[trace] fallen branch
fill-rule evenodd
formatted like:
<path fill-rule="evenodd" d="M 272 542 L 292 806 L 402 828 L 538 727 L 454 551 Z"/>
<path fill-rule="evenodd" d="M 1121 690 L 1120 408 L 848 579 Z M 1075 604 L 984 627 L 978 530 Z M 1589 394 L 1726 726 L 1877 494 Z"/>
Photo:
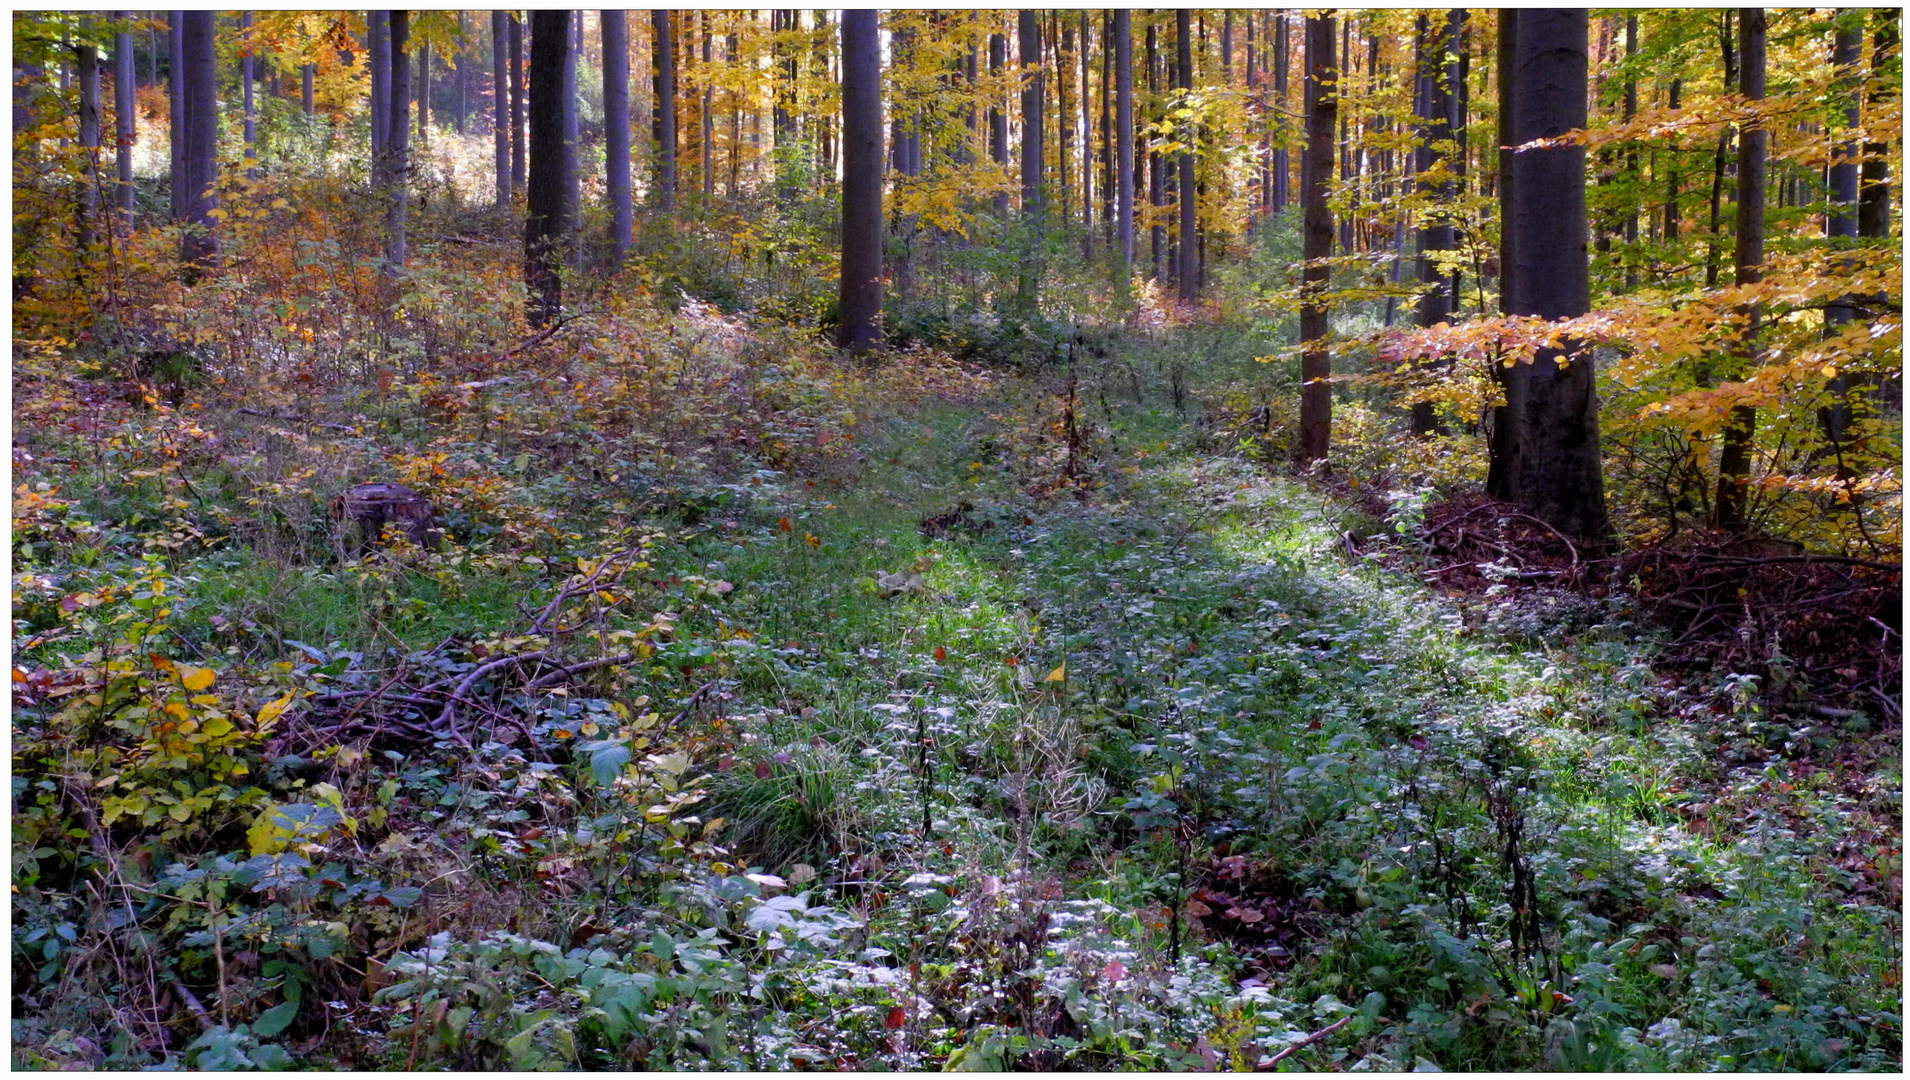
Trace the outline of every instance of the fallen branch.
<path fill-rule="evenodd" d="M 1276 1065 L 1302 1048 L 1325 1039 L 1348 1024 L 1358 1014 L 1350 1014 L 1325 1028 L 1310 1034 L 1257 1064 L 1254 1071 L 1273 1071 Z"/>
<path fill-rule="evenodd" d="M 237 412 L 244 415 L 286 422 L 301 423 L 311 426 L 355 435 L 360 434 L 358 430 L 350 426 L 315 420 L 294 414 L 280 414 L 240 407 Z"/>

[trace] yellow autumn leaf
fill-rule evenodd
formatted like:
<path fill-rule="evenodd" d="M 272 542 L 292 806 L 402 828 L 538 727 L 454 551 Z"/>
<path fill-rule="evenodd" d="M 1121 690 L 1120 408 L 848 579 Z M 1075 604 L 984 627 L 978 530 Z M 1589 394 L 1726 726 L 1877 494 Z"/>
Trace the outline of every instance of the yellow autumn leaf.
<path fill-rule="evenodd" d="M 257 715 L 256 724 L 259 730 L 263 732 L 269 728 L 291 704 L 293 699 L 293 694 L 289 692 L 281 697 L 261 707 Z"/>
<path fill-rule="evenodd" d="M 212 685 L 216 678 L 216 672 L 211 669 L 180 663 L 177 667 L 182 686 L 189 691 L 201 691 Z"/>
<path fill-rule="evenodd" d="M 230 733 L 233 729 L 232 723 L 224 717 L 216 717 L 207 720 L 202 729 L 205 734 L 210 737 L 218 737 Z"/>
<path fill-rule="evenodd" d="M 1065 669 L 1065 663 L 1052 670 L 1042 681 L 1045 682 L 1060 682 L 1064 681 L 1066 676 Z"/>

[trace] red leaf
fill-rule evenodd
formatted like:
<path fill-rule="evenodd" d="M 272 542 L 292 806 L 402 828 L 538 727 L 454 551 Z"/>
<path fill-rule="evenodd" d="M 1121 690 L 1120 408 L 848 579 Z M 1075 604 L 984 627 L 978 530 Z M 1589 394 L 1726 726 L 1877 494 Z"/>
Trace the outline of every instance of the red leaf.
<path fill-rule="evenodd" d="M 1127 977 L 1128 971 L 1119 960 L 1108 962 L 1102 970 L 1101 974 L 1103 978 L 1111 982 L 1117 982 Z"/>
<path fill-rule="evenodd" d="M 896 1029 L 903 1026 L 907 1017 L 906 1010 L 899 1006 L 891 1008 L 887 1014 L 885 1025 L 888 1029 Z"/>
<path fill-rule="evenodd" d="M 767 779 L 771 772 L 769 764 L 765 761 L 758 761 L 755 766 L 754 773 L 757 779 Z"/>
<path fill-rule="evenodd" d="M 946 649 L 938 645 L 933 652 L 934 658 L 938 662 L 942 662 L 946 660 L 947 656 Z"/>

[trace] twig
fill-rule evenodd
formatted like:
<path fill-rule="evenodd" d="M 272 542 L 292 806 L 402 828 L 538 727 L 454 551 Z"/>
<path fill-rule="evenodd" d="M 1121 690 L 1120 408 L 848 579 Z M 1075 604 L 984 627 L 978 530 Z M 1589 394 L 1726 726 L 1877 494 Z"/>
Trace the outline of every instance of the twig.
<path fill-rule="evenodd" d="M 614 656 L 595 659 L 560 668 L 537 677 L 527 684 L 529 689 L 537 689 L 563 681 L 571 677 L 596 669 L 630 663 L 637 659 L 635 653 L 623 653 Z"/>
<path fill-rule="evenodd" d="M 359 433 L 357 429 L 344 425 L 315 420 L 294 414 L 280 414 L 240 407 L 237 412 L 244 415 L 287 422 L 301 423 L 311 426 L 355 435 Z"/>
<path fill-rule="evenodd" d="M 1308 1035 L 1302 1039 L 1284 1048 L 1255 1066 L 1255 1071 L 1273 1071 L 1276 1065 L 1302 1048 L 1325 1039 L 1349 1023 L 1358 1014 L 1350 1014 L 1327 1027 Z"/>

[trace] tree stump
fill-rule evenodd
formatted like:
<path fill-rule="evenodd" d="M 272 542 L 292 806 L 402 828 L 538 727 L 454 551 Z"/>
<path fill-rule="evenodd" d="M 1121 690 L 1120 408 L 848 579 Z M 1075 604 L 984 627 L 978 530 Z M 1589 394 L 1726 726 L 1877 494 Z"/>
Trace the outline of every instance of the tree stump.
<path fill-rule="evenodd" d="M 408 486 L 392 483 L 359 484 L 332 501 L 333 516 L 339 527 L 341 544 L 361 555 L 368 552 L 383 535 L 387 524 L 399 524 L 410 541 L 424 549 L 435 549 L 442 532 L 436 525 L 430 502 Z"/>

